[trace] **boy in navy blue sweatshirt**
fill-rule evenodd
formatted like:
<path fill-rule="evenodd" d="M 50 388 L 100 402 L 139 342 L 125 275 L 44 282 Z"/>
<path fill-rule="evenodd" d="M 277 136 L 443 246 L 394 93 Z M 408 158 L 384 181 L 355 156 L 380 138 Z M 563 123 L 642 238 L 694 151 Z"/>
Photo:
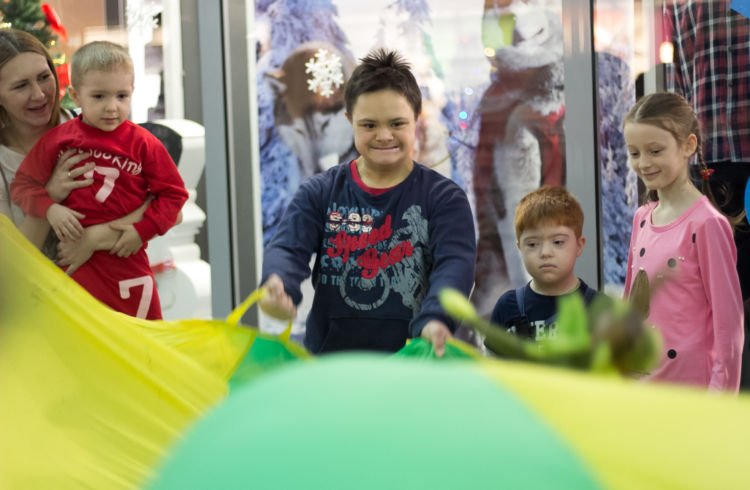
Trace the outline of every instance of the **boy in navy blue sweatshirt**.
<path fill-rule="evenodd" d="M 575 275 L 574 267 L 583 250 L 586 238 L 582 235 L 583 212 L 576 198 L 563 187 L 545 185 L 523 197 L 515 210 L 515 228 L 518 246 L 526 269 L 532 279 L 524 286 L 507 292 L 497 301 L 491 316 L 492 323 L 503 326 L 510 332 L 526 339 L 537 341 L 555 337 L 558 300 L 561 296 L 569 294 L 581 294 L 587 306 L 598 293 Z"/>
<path fill-rule="evenodd" d="M 289 206 L 278 230 L 264 251 L 262 282 L 267 291 L 260 303 L 261 309 L 271 316 L 282 319 L 294 318 L 301 297 L 300 284 L 311 272 L 308 265 L 312 254 L 317 254 L 311 277 L 315 291 L 312 307 L 306 323 L 305 346 L 314 353 L 348 350 L 369 350 L 394 352 L 403 347 L 407 338 L 422 336 L 432 343 L 438 356 L 443 355 L 445 343 L 457 326 L 440 307 L 437 294 L 444 287 L 455 288 L 468 295 L 472 287 L 476 252 L 474 222 L 466 195 L 454 182 L 412 160 L 416 136 L 416 122 L 421 110 L 421 91 L 409 67 L 396 52 L 380 49 L 363 58 L 347 83 L 345 93 L 347 116 L 353 127 L 355 146 L 361 156 L 312 177 L 302 184 Z"/>

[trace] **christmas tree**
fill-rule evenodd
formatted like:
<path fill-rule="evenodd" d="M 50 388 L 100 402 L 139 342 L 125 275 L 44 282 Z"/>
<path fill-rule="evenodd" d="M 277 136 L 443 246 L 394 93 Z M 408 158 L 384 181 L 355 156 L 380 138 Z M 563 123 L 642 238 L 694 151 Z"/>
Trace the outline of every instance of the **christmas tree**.
<path fill-rule="evenodd" d="M 11 28 L 25 31 L 39 39 L 49 51 L 55 64 L 60 86 L 60 95 L 63 107 L 73 109 L 75 105 L 67 92 L 67 88 L 69 84 L 69 66 L 63 54 L 54 54 L 54 48 L 57 44 L 60 37 L 64 42 L 67 36 L 66 31 L 54 9 L 47 4 L 43 4 L 38 0 L 0 0 L 1 28 Z"/>
<path fill-rule="evenodd" d="M 25 31 L 33 35 L 41 41 L 48 49 L 52 47 L 56 44 L 58 37 L 51 29 L 49 21 L 42 8 L 40 1 L 36 0 L 12 0 L 8 1 L 0 1 L 0 12 L 2 16 L 3 27 L 8 27 Z"/>

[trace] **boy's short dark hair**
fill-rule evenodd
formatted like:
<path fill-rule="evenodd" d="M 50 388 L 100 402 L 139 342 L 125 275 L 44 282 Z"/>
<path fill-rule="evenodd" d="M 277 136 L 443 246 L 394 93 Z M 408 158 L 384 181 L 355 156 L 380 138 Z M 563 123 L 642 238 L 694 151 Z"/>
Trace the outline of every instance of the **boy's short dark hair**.
<path fill-rule="evenodd" d="M 356 67 L 346 84 L 345 95 L 346 111 L 351 115 L 354 106 L 359 96 L 363 94 L 383 90 L 392 90 L 404 96 L 414 111 L 416 119 L 420 113 L 422 101 L 421 92 L 416 80 L 410 69 L 410 66 L 397 51 L 388 51 L 380 47 L 361 59 L 361 63 Z"/>
<path fill-rule="evenodd" d="M 80 89 L 84 75 L 91 71 L 111 72 L 123 68 L 127 70 L 133 71 L 133 63 L 128 51 L 125 47 L 108 41 L 93 41 L 82 46 L 74 53 L 71 59 L 71 83 L 76 89 Z"/>
<path fill-rule="evenodd" d="M 526 229 L 542 225 L 565 226 L 573 230 L 577 238 L 581 237 L 584 218 L 582 209 L 576 197 L 563 187 L 545 185 L 528 194 L 521 199 L 515 213 L 515 230 L 518 241 Z"/>

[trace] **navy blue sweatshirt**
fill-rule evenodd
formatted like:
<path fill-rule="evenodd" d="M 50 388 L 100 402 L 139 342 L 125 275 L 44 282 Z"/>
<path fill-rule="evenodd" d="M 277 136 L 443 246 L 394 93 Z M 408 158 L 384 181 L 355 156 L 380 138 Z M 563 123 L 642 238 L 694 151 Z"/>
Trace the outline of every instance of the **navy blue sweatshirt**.
<path fill-rule="evenodd" d="M 301 299 L 300 283 L 312 273 L 309 268 L 310 256 L 317 254 L 311 277 L 315 292 L 312 307 L 307 319 L 305 345 L 313 353 L 355 349 L 394 352 L 402 347 L 408 337 L 417 337 L 427 322 L 436 318 L 455 331 L 455 324 L 440 307 L 437 294 L 444 287 L 453 287 L 468 295 L 473 283 L 476 247 L 473 217 L 466 195 L 458 185 L 434 171 L 415 163 L 413 170 L 400 184 L 379 195 L 369 194 L 355 182 L 348 164 L 342 164 L 310 178 L 301 185 L 287 209 L 277 232 L 264 251 L 262 283 L 274 272 L 282 278 L 287 292 L 297 305 Z"/>
<path fill-rule="evenodd" d="M 509 290 L 500 297 L 495 306 L 491 315 L 491 321 L 494 325 L 503 327 L 508 331 L 526 339 L 539 341 L 548 338 L 554 338 L 557 334 L 557 322 L 558 299 L 563 295 L 557 296 L 544 295 L 536 292 L 531 288 L 531 280 L 523 288 L 522 296 L 524 303 L 523 308 L 519 305 L 516 290 Z M 587 307 L 592 302 L 598 292 L 589 287 L 584 281 L 579 279 L 580 283 L 579 287 L 570 294 L 581 294 Z"/>

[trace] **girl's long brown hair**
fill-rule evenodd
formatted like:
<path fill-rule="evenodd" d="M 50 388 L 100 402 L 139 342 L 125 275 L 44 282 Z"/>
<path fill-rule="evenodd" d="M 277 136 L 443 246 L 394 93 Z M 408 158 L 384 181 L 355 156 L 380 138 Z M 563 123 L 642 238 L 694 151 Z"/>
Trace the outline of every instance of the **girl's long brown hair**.
<path fill-rule="evenodd" d="M 683 144 L 692 133 L 697 137 L 696 158 L 701 171 L 708 171 L 703 152 L 703 139 L 699 121 L 690 103 L 681 95 L 669 92 L 660 92 L 647 95 L 638 100 L 626 115 L 623 121 L 623 126 L 629 122 L 652 125 L 671 133 L 679 144 Z M 738 216 L 729 216 L 724 213 L 716 199 L 707 179 L 701 179 L 701 192 L 708 197 L 714 207 L 725 215 L 734 229 L 744 218 L 746 212 L 742 211 Z M 659 200 L 656 191 L 652 190 L 646 195 L 649 201 Z"/>

